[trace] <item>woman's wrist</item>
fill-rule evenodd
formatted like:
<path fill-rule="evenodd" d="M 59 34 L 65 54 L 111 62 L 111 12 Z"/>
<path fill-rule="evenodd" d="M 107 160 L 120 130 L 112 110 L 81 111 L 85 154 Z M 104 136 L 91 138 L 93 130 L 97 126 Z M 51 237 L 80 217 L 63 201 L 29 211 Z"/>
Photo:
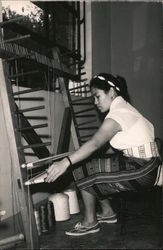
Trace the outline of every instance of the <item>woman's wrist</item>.
<path fill-rule="evenodd" d="M 67 168 L 72 167 L 72 165 L 73 165 L 69 156 L 67 156 L 63 159 L 66 159 L 66 162 L 68 162 L 68 164 Z"/>

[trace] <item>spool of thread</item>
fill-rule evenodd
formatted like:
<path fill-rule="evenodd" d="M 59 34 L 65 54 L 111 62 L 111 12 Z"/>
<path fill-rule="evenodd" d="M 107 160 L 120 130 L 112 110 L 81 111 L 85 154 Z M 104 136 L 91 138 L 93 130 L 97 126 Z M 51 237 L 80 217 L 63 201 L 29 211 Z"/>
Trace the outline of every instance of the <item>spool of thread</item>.
<path fill-rule="evenodd" d="M 55 218 L 56 221 L 64 221 L 69 219 L 70 217 L 69 200 L 69 198 L 67 194 L 61 193 L 57 193 L 52 195 L 49 197 L 49 200 L 53 203 Z"/>
<path fill-rule="evenodd" d="M 53 226 L 55 223 L 55 219 L 54 212 L 53 203 L 50 201 L 47 202 L 47 207 L 48 221 L 49 228 L 53 227 Z"/>
<path fill-rule="evenodd" d="M 41 234 L 41 227 L 40 216 L 39 211 L 35 209 L 34 212 L 35 219 L 36 221 L 36 225 L 39 237 Z"/>
<path fill-rule="evenodd" d="M 42 204 L 41 206 L 40 204 L 39 211 L 40 217 L 41 231 L 43 233 L 48 231 L 48 220 L 47 213 L 47 209 L 46 205 Z"/>
<path fill-rule="evenodd" d="M 69 200 L 70 214 L 76 214 L 80 212 L 80 211 L 77 195 L 76 190 L 70 189 L 66 190 L 63 192 L 69 196 Z"/>

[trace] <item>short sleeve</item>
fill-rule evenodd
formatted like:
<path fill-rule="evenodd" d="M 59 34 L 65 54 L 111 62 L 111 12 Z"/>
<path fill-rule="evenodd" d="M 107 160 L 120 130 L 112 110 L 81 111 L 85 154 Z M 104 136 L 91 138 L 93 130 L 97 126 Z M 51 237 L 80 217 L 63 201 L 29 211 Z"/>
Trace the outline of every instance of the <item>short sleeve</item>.
<path fill-rule="evenodd" d="M 138 118 L 138 117 L 134 115 L 134 114 L 130 112 L 129 113 L 127 112 L 123 112 L 125 111 L 120 109 L 118 110 L 114 110 L 116 111 L 109 112 L 105 118 L 106 119 L 110 118 L 114 120 L 118 123 L 119 123 L 123 131 L 125 131 L 131 128 L 136 122 Z"/>

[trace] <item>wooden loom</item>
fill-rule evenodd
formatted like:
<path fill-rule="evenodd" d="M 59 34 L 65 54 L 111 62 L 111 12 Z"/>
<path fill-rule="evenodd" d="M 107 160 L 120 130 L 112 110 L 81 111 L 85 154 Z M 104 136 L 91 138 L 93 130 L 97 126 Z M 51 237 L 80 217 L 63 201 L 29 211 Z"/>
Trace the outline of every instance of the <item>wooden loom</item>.
<path fill-rule="evenodd" d="M 39 249 L 39 241 L 38 234 L 33 211 L 33 206 L 32 201 L 30 196 L 29 198 L 29 193 L 28 186 L 24 185 L 27 180 L 27 169 L 20 166 L 25 163 L 25 159 L 23 149 L 21 142 L 20 134 L 17 122 L 15 115 L 19 111 L 16 106 L 14 100 L 14 94 L 11 86 L 7 63 L 0 58 L 0 91 L 4 113 L 5 122 L 7 131 L 8 140 L 10 141 L 9 148 L 11 155 L 12 166 L 14 170 L 14 182 L 16 182 L 16 191 L 18 195 L 20 203 L 20 210 L 24 228 L 23 233 L 6 238 L 0 241 L 0 246 L 2 247 L 9 244 L 13 244 L 25 240 L 28 249 Z M 27 50 L 23 47 L 13 43 L 5 43 L 2 38 L 0 45 L 0 53 L 1 57 L 5 59 L 12 58 L 17 59 L 21 57 L 32 60 L 36 61 L 36 63 L 41 64 L 54 69 L 59 72 L 61 69 L 59 65 L 57 60 L 50 59 L 36 52 Z M 25 75 L 26 73 L 18 74 L 11 77 L 18 77 L 21 75 Z M 64 67 L 64 69 L 67 75 L 68 73 Z M 20 93 L 16 93 L 19 95 Z M 32 74 L 32 72 L 29 73 Z"/>
<path fill-rule="evenodd" d="M 10 142 L 10 151 L 12 156 L 13 168 L 16 176 L 15 180 L 17 187 L 17 191 L 21 205 L 21 212 L 24 228 L 24 232 L 9 238 L 0 241 L 0 246 L 14 242 L 25 240 L 28 248 L 33 249 L 39 248 L 39 241 L 33 210 L 31 198 L 29 200 L 28 190 L 28 186 L 32 184 L 43 182 L 46 176 L 46 172 L 43 171 L 40 175 L 30 179 L 29 181 L 27 178 L 27 170 L 52 162 L 69 154 L 69 153 L 60 154 L 66 150 L 63 148 L 65 131 L 67 130 L 67 126 L 71 127 L 71 134 L 75 148 L 76 150 L 81 143 L 79 140 L 79 134 L 71 103 L 70 96 L 67 89 L 64 77 L 71 79 L 76 79 L 73 70 L 72 70 L 61 63 L 58 48 L 53 48 L 53 58 L 49 58 L 37 52 L 27 49 L 20 45 L 14 43 L 14 39 L 12 39 L 5 41 L 1 38 L 0 45 L 0 55 L 4 60 L 1 59 L 0 66 L 0 71 L 1 75 L 0 82 L 0 92 L 3 93 L 1 97 L 2 99 L 7 131 Z M 22 94 L 26 92 L 13 93 L 10 82 L 11 78 L 16 78 L 30 74 L 35 74 L 35 71 L 19 73 L 18 72 L 14 75 L 9 76 L 8 70 L 7 61 L 16 60 L 20 59 L 20 58 L 34 62 L 39 66 L 44 66 L 55 71 L 59 76 L 58 78 L 65 107 L 65 112 L 63 117 L 62 128 L 63 136 L 60 135 L 57 152 L 56 156 L 45 157 L 45 158 L 32 163 L 26 164 L 23 151 L 23 148 L 21 144 L 21 140 L 17 122 L 13 114 L 20 111 L 15 107 L 14 96 L 16 94 Z M 71 89 L 71 91 L 75 91 L 81 89 L 81 85 Z M 20 37 L 20 39 L 30 38 L 28 34 L 26 37 Z M 89 130 L 94 128 L 92 127 L 88 127 Z M 1 28 L 5 23 L 1 23 Z M 82 88 L 86 86 L 88 85 L 82 85 Z M 78 114 L 83 113 L 81 110 Z M 79 105 L 76 101 L 75 105 Z M 85 111 L 90 111 L 90 108 Z M 33 145 L 34 147 L 39 145 Z M 30 89 L 26 91 L 30 91 Z"/>
<path fill-rule="evenodd" d="M 23 47 L 14 43 L 11 43 L 12 41 L 6 43 L 1 38 L 0 49 L 0 55 L 4 60 L 0 59 L 0 90 L 3 107 L 6 126 L 10 149 L 9 149 L 11 154 L 13 167 L 14 171 L 14 182 L 16 182 L 16 191 L 18 195 L 20 202 L 20 210 L 24 229 L 23 233 L 11 236 L 4 239 L 0 241 L 0 246 L 2 247 L 9 244 L 14 244 L 20 241 L 25 241 L 29 249 L 39 249 L 39 239 L 33 211 L 33 206 L 31 198 L 29 195 L 28 185 L 25 185 L 28 183 L 27 176 L 27 167 L 23 168 L 26 164 L 18 126 L 17 121 L 15 118 L 15 114 L 19 111 L 15 104 L 14 97 L 15 94 L 19 95 L 25 93 L 25 91 L 21 91 L 18 93 L 14 93 L 11 86 L 10 79 L 20 77 L 26 75 L 28 73 L 18 73 L 9 77 L 8 66 L 5 59 L 10 60 L 16 60 L 22 58 L 36 62 L 38 64 L 45 66 L 54 70 L 58 73 L 68 76 L 73 76 L 71 71 L 59 63 L 58 56 L 58 50 L 54 51 L 53 52 L 55 59 L 51 59 L 34 51 L 30 51 Z M 71 123 L 71 119 L 70 110 L 66 97 L 64 97 L 65 109 L 64 120 L 62 124 L 63 128 L 61 129 L 66 129 L 65 124 L 69 124 L 73 126 L 73 123 Z M 62 135 L 59 140 L 61 141 L 58 146 L 57 152 L 60 153 L 64 151 L 62 147 L 64 138 Z M 60 81 L 62 81 L 62 88 L 65 88 L 65 84 L 64 79 L 60 77 Z M 45 161 L 51 162 L 53 157 Z M 63 157 L 63 155 L 58 157 L 54 156 L 54 158 L 58 158 Z M 29 74 L 33 74 L 30 71 Z M 64 95 L 66 92 L 64 89 Z M 26 93 L 29 91 L 27 89 Z"/>
<path fill-rule="evenodd" d="M 14 118 L 13 113 L 15 109 L 15 105 L 12 94 L 11 86 L 6 77 L 8 75 L 5 69 L 1 58 L 0 60 L 0 89 L 1 97 L 4 113 L 6 127 L 8 139 L 10 141 L 9 145 L 12 159 L 12 166 L 14 170 L 14 176 L 17 178 L 13 181 L 16 182 L 17 192 L 20 199 L 20 203 L 21 205 L 20 210 L 23 222 L 24 229 L 23 236 L 20 237 L 16 235 L 15 237 L 0 241 L 0 246 L 2 246 L 6 243 L 7 244 L 13 242 L 22 240 L 25 238 L 28 247 L 32 249 L 38 248 L 39 244 L 37 229 L 35 224 L 35 220 L 33 212 L 31 212 L 32 208 L 32 203 L 31 199 L 29 200 L 27 188 L 23 185 L 26 177 L 26 171 L 21 171 L 20 165 L 25 161 L 24 155 L 21 148 L 20 149 L 21 141 L 20 136 L 18 132 L 18 128 L 16 120 Z M 32 231 L 32 237 L 31 234 L 31 229 Z"/>

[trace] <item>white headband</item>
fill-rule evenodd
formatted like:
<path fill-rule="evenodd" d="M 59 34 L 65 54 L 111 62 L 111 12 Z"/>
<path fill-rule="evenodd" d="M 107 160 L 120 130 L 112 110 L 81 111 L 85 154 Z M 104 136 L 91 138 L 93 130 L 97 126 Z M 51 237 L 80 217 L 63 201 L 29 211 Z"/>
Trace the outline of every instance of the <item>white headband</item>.
<path fill-rule="evenodd" d="M 120 91 L 119 87 L 115 86 L 115 84 L 110 81 L 106 80 L 103 76 L 96 76 L 93 78 L 99 78 L 100 80 L 104 80 L 109 83 L 109 85 L 113 87 L 117 90 Z"/>

